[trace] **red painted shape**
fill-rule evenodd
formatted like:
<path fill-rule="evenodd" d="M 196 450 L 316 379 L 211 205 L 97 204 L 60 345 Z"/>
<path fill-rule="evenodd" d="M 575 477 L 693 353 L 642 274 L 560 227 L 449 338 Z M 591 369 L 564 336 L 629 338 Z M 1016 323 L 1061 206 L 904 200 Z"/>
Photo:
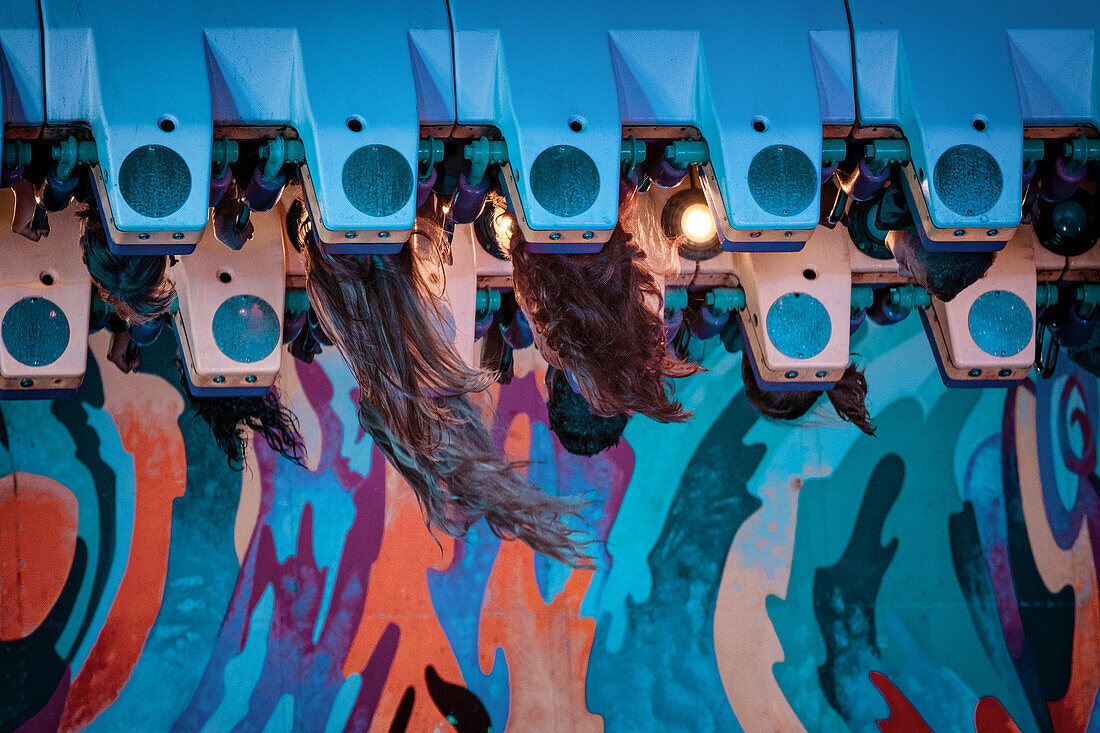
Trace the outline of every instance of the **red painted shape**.
<path fill-rule="evenodd" d="M 78 501 L 71 491 L 53 479 L 33 474 L 18 472 L 0 478 L 0 641 L 12 641 L 26 637 L 36 629 L 48 615 L 61 593 L 67 578 L 74 555 L 77 535 Z"/>
<path fill-rule="evenodd" d="M 885 733 L 931 733 L 931 729 L 904 695 L 883 675 L 877 672 L 870 672 L 870 679 L 882 695 L 890 708 L 890 715 L 887 719 L 878 721 L 879 729 Z"/>
<path fill-rule="evenodd" d="M 1020 730 L 1003 706 L 994 697 L 984 697 L 979 700 L 975 709 L 975 727 L 976 733 L 1020 733 Z"/>

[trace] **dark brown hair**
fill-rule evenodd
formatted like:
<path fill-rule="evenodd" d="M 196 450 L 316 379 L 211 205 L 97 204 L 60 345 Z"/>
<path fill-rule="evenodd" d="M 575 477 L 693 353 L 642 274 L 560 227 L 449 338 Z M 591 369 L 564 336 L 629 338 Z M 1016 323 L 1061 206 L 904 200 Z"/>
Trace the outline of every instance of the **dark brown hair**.
<path fill-rule="evenodd" d="M 762 415 L 768 418 L 785 421 L 798 419 L 807 413 L 821 396 L 822 391 L 764 391 L 758 383 L 747 354 L 743 354 L 741 369 L 746 396 L 751 405 Z M 850 363 L 839 381 L 826 393 L 836 412 L 842 420 L 852 423 L 867 435 L 875 435 L 875 430 L 866 406 L 867 384 L 863 371 L 857 368 L 854 363 Z"/>
<path fill-rule="evenodd" d="M 494 381 L 492 374 L 468 367 L 443 334 L 443 316 L 414 253 L 413 240 L 396 255 L 336 255 L 322 248 L 305 223 L 305 209 L 296 201 L 294 216 L 288 217 L 288 231 L 292 239 L 302 238 L 308 293 L 324 329 L 346 360 L 360 388 L 360 424 L 413 488 L 424 511 L 426 524 L 459 538 L 482 516 L 497 537 L 521 539 L 537 551 L 573 565 L 584 564 L 583 546 L 567 523 L 569 517 L 579 518 L 578 502 L 548 495 L 527 481 L 513 464 L 502 458 L 469 394 L 484 389 Z M 414 237 L 425 237 L 438 247 L 441 233 L 434 204 L 426 217 L 418 217 Z"/>
<path fill-rule="evenodd" d="M 144 322 L 168 310 L 176 295 L 174 286 L 167 277 L 168 256 L 162 255 L 119 255 L 110 251 L 99 211 L 93 205 L 79 211 L 78 215 L 82 220 L 80 241 L 86 267 L 102 299 L 114 308 L 121 318 L 137 323 Z"/>
<path fill-rule="evenodd" d="M 517 232 L 511 247 L 514 288 L 528 318 L 560 363 L 555 365 L 572 372 L 579 390 L 597 416 L 609 417 L 637 412 L 662 422 L 685 421 L 692 415 L 671 397 L 674 388 L 671 379 L 685 377 L 700 371 L 699 367 L 671 356 L 667 347 L 663 317 L 650 303 L 662 302 L 662 294 L 644 253 L 630 234 L 619 225 L 598 254 L 533 254 Z"/>

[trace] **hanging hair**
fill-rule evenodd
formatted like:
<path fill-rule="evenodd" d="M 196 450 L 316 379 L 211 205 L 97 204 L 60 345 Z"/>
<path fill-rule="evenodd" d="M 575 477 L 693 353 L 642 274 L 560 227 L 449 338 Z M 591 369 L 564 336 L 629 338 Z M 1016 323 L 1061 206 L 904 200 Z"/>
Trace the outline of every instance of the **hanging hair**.
<path fill-rule="evenodd" d="M 80 240 L 85 264 L 101 298 L 115 309 L 122 318 L 134 323 L 141 323 L 167 311 L 176 295 L 174 286 L 167 277 L 168 257 L 164 255 L 118 255 L 109 249 L 100 213 L 94 205 L 77 212 L 82 221 Z"/>
<path fill-rule="evenodd" d="M 473 523 L 484 516 L 493 533 L 504 539 L 520 539 L 539 552 L 573 565 L 583 564 L 582 544 L 566 523 L 568 517 L 579 518 L 577 502 L 547 495 L 520 475 L 517 466 L 502 458 L 469 394 L 484 389 L 495 380 L 491 373 L 469 368 L 443 334 L 445 320 L 414 254 L 413 242 L 394 255 L 341 255 L 329 253 L 318 243 L 308 224 L 303 204 L 295 200 L 287 222 L 290 239 L 303 250 L 309 297 L 324 329 L 346 361 L 360 388 L 359 423 L 415 491 L 428 525 L 461 538 Z M 439 248 L 442 236 L 441 213 L 433 198 L 424 216 L 418 216 L 414 234 Z"/>
<path fill-rule="evenodd" d="M 195 414 L 209 425 L 216 443 L 225 454 L 230 467 L 238 471 L 243 469 L 245 452 L 252 430 L 264 439 L 269 447 L 300 466 L 305 454 L 296 416 L 281 402 L 279 393 L 274 387 L 264 396 L 212 397 L 198 397 L 191 394 L 181 367 L 181 384 L 184 394 Z"/>
<path fill-rule="evenodd" d="M 820 398 L 822 391 L 764 391 L 758 383 L 747 354 L 743 354 L 741 368 L 746 397 L 752 406 L 763 416 L 771 419 L 786 421 L 795 420 L 806 414 Z M 866 406 L 867 384 L 863 371 L 851 363 L 833 388 L 825 392 L 839 417 L 846 422 L 851 422 L 867 435 L 875 435 L 875 429 Z"/>
<path fill-rule="evenodd" d="M 515 292 L 530 322 L 551 353 L 543 355 L 556 366 L 571 372 L 582 395 L 597 415 L 605 417 L 638 412 L 663 423 L 689 420 L 691 413 L 671 397 L 673 390 L 671 379 L 685 377 L 700 371 L 700 367 L 674 357 L 668 351 L 663 316 L 651 304 L 662 302 L 663 294 L 641 248 L 620 223 L 598 254 L 533 254 L 517 232 L 510 248 Z"/>
<path fill-rule="evenodd" d="M 574 391 L 565 372 L 550 367 L 548 406 L 549 426 L 565 449 L 572 454 L 584 456 L 593 456 L 619 443 L 628 421 L 627 416 L 622 414 L 611 417 L 602 417 L 594 414 L 583 396 Z"/>

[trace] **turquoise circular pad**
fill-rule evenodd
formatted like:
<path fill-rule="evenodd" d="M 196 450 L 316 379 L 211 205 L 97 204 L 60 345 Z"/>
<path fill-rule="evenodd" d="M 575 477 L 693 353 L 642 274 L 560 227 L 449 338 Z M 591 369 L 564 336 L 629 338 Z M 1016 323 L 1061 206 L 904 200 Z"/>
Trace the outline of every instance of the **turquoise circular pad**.
<path fill-rule="evenodd" d="M 594 203 L 599 193 L 600 177 L 594 161 L 583 151 L 573 146 L 559 145 L 544 150 L 536 158 L 530 169 L 529 177 L 532 194 L 542 207 L 555 216 L 564 217 L 576 216 L 588 210 Z"/>
<path fill-rule="evenodd" d="M 385 145 L 366 145 L 355 150 L 345 161 L 342 172 L 342 185 L 348 200 L 357 210 L 371 217 L 385 217 L 395 213 L 408 203 L 414 193 L 412 171 L 407 161 L 397 150 Z"/>
<path fill-rule="evenodd" d="M 119 170 L 118 185 L 124 200 L 135 212 L 150 218 L 163 218 L 179 210 L 189 197 L 191 189 L 191 175 L 184 159 L 172 149 L 161 145 L 146 145 L 135 149 L 126 156 Z"/>
<path fill-rule="evenodd" d="M 934 188 L 941 201 L 954 213 L 964 216 L 977 216 L 991 209 L 1001 196 L 1003 181 L 1001 170 L 995 159 L 983 149 L 972 145 L 956 145 L 944 152 L 936 162 L 933 173 Z"/>
<path fill-rule="evenodd" d="M 28 366 L 43 366 L 53 363 L 63 354 L 69 343 L 70 331 L 68 320 L 61 308 L 50 300 L 39 297 L 27 297 L 18 301 L 9 308 L 0 325 L 0 335 L 7 350 L 17 361 Z"/>
<path fill-rule="evenodd" d="M 792 292 L 779 297 L 769 308 L 766 320 L 768 336 L 777 349 L 787 357 L 799 359 L 807 359 L 816 356 L 828 345 L 831 335 L 831 322 L 828 311 L 818 299 L 806 293 Z"/>
<path fill-rule="evenodd" d="M 750 163 L 747 178 L 750 194 L 761 209 L 775 216 L 794 216 L 802 212 L 812 203 L 819 184 L 819 175 L 809 157 L 801 150 L 789 145 L 772 145 L 758 152 Z"/>
<path fill-rule="evenodd" d="M 245 363 L 257 362 L 268 356 L 278 345 L 281 333 L 277 314 L 265 300 L 252 295 L 238 295 L 225 300 L 215 313 L 212 324 L 213 333 L 217 346 L 226 356 L 235 361 Z"/>
<path fill-rule="evenodd" d="M 1024 300 L 1014 293 L 1008 291 L 994 290 L 985 293 L 975 300 L 969 312 L 968 323 L 971 335 L 976 344 L 986 353 L 998 357 L 1012 356 L 1022 351 L 1030 342 L 1034 327 L 1030 311 Z"/>

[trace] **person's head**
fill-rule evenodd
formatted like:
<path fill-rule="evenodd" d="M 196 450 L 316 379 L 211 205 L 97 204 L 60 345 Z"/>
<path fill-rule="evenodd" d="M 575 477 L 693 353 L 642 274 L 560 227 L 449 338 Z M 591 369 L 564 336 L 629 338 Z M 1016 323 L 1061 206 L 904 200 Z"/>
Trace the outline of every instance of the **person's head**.
<path fill-rule="evenodd" d="M 822 391 L 765 391 L 760 386 L 751 365 L 749 356 L 745 354 L 742 358 L 741 370 L 746 397 L 752 406 L 763 416 L 774 420 L 791 421 L 803 416 L 819 401 Z M 875 435 L 875 430 L 866 406 L 867 384 L 864 374 L 852 363 L 847 367 L 842 377 L 833 388 L 825 392 L 839 417 L 847 422 L 851 422 L 867 435 Z"/>
<path fill-rule="evenodd" d="M 121 318 L 136 324 L 144 323 L 168 310 L 176 295 L 174 286 L 167 277 L 168 257 L 164 255 L 119 255 L 110 251 L 99 212 L 94 206 L 79 211 L 82 222 L 80 242 L 86 267 L 101 298 L 115 309 Z"/>
<path fill-rule="evenodd" d="M 494 381 L 493 374 L 466 365 L 445 333 L 444 319 L 417 253 L 432 249 L 407 244 L 398 255 L 342 255 L 330 253 L 316 241 L 301 203 L 296 202 L 287 227 L 291 241 L 301 245 L 307 278 L 306 289 L 323 328 L 343 356 L 359 386 L 359 424 L 416 493 L 427 525 L 459 538 L 481 517 L 499 537 L 522 540 L 539 552 L 571 564 L 583 564 L 587 559 L 566 518 L 579 516 L 577 502 L 549 495 L 528 482 L 512 463 L 503 458 L 470 394 L 488 387 Z M 429 217 L 417 216 L 416 231 L 438 246 L 438 206 Z"/>
<path fill-rule="evenodd" d="M 517 301 L 531 325 L 540 352 L 550 365 L 573 373 L 580 392 L 596 414 L 606 417 L 637 412 L 663 422 L 688 420 L 690 413 L 671 397 L 673 378 L 686 377 L 699 371 L 698 367 L 674 357 L 668 352 L 663 314 L 661 286 L 646 262 L 646 256 L 620 224 L 600 252 L 592 254 L 534 254 L 518 234 L 511 247 L 514 289 Z"/>
<path fill-rule="evenodd" d="M 628 420 L 627 416 L 622 414 L 611 417 L 602 417 L 594 414 L 585 399 L 573 389 L 565 372 L 551 367 L 547 373 L 549 426 L 566 450 L 575 455 L 592 456 L 615 445 L 620 441 Z"/>
<path fill-rule="evenodd" d="M 926 249 L 917 234 L 911 230 L 892 230 L 887 234 L 886 243 L 899 265 L 899 274 L 912 277 L 933 296 L 945 302 L 950 301 L 963 290 L 979 280 L 994 262 L 994 252 L 932 252 Z"/>
<path fill-rule="evenodd" d="M 268 446 L 299 466 L 305 454 L 296 416 L 281 403 L 278 392 L 273 387 L 265 396 L 231 397 L 196 397 L 191 394 L 181 368 L 181 381 L 183 392 L 195 414 L 203 419 L 209 426 L 216 443 L 225 454 L 230 467 L 237 471 L 243 469 L 245 452 L 250 436 L 253 431 L 265 440 Z"/>

